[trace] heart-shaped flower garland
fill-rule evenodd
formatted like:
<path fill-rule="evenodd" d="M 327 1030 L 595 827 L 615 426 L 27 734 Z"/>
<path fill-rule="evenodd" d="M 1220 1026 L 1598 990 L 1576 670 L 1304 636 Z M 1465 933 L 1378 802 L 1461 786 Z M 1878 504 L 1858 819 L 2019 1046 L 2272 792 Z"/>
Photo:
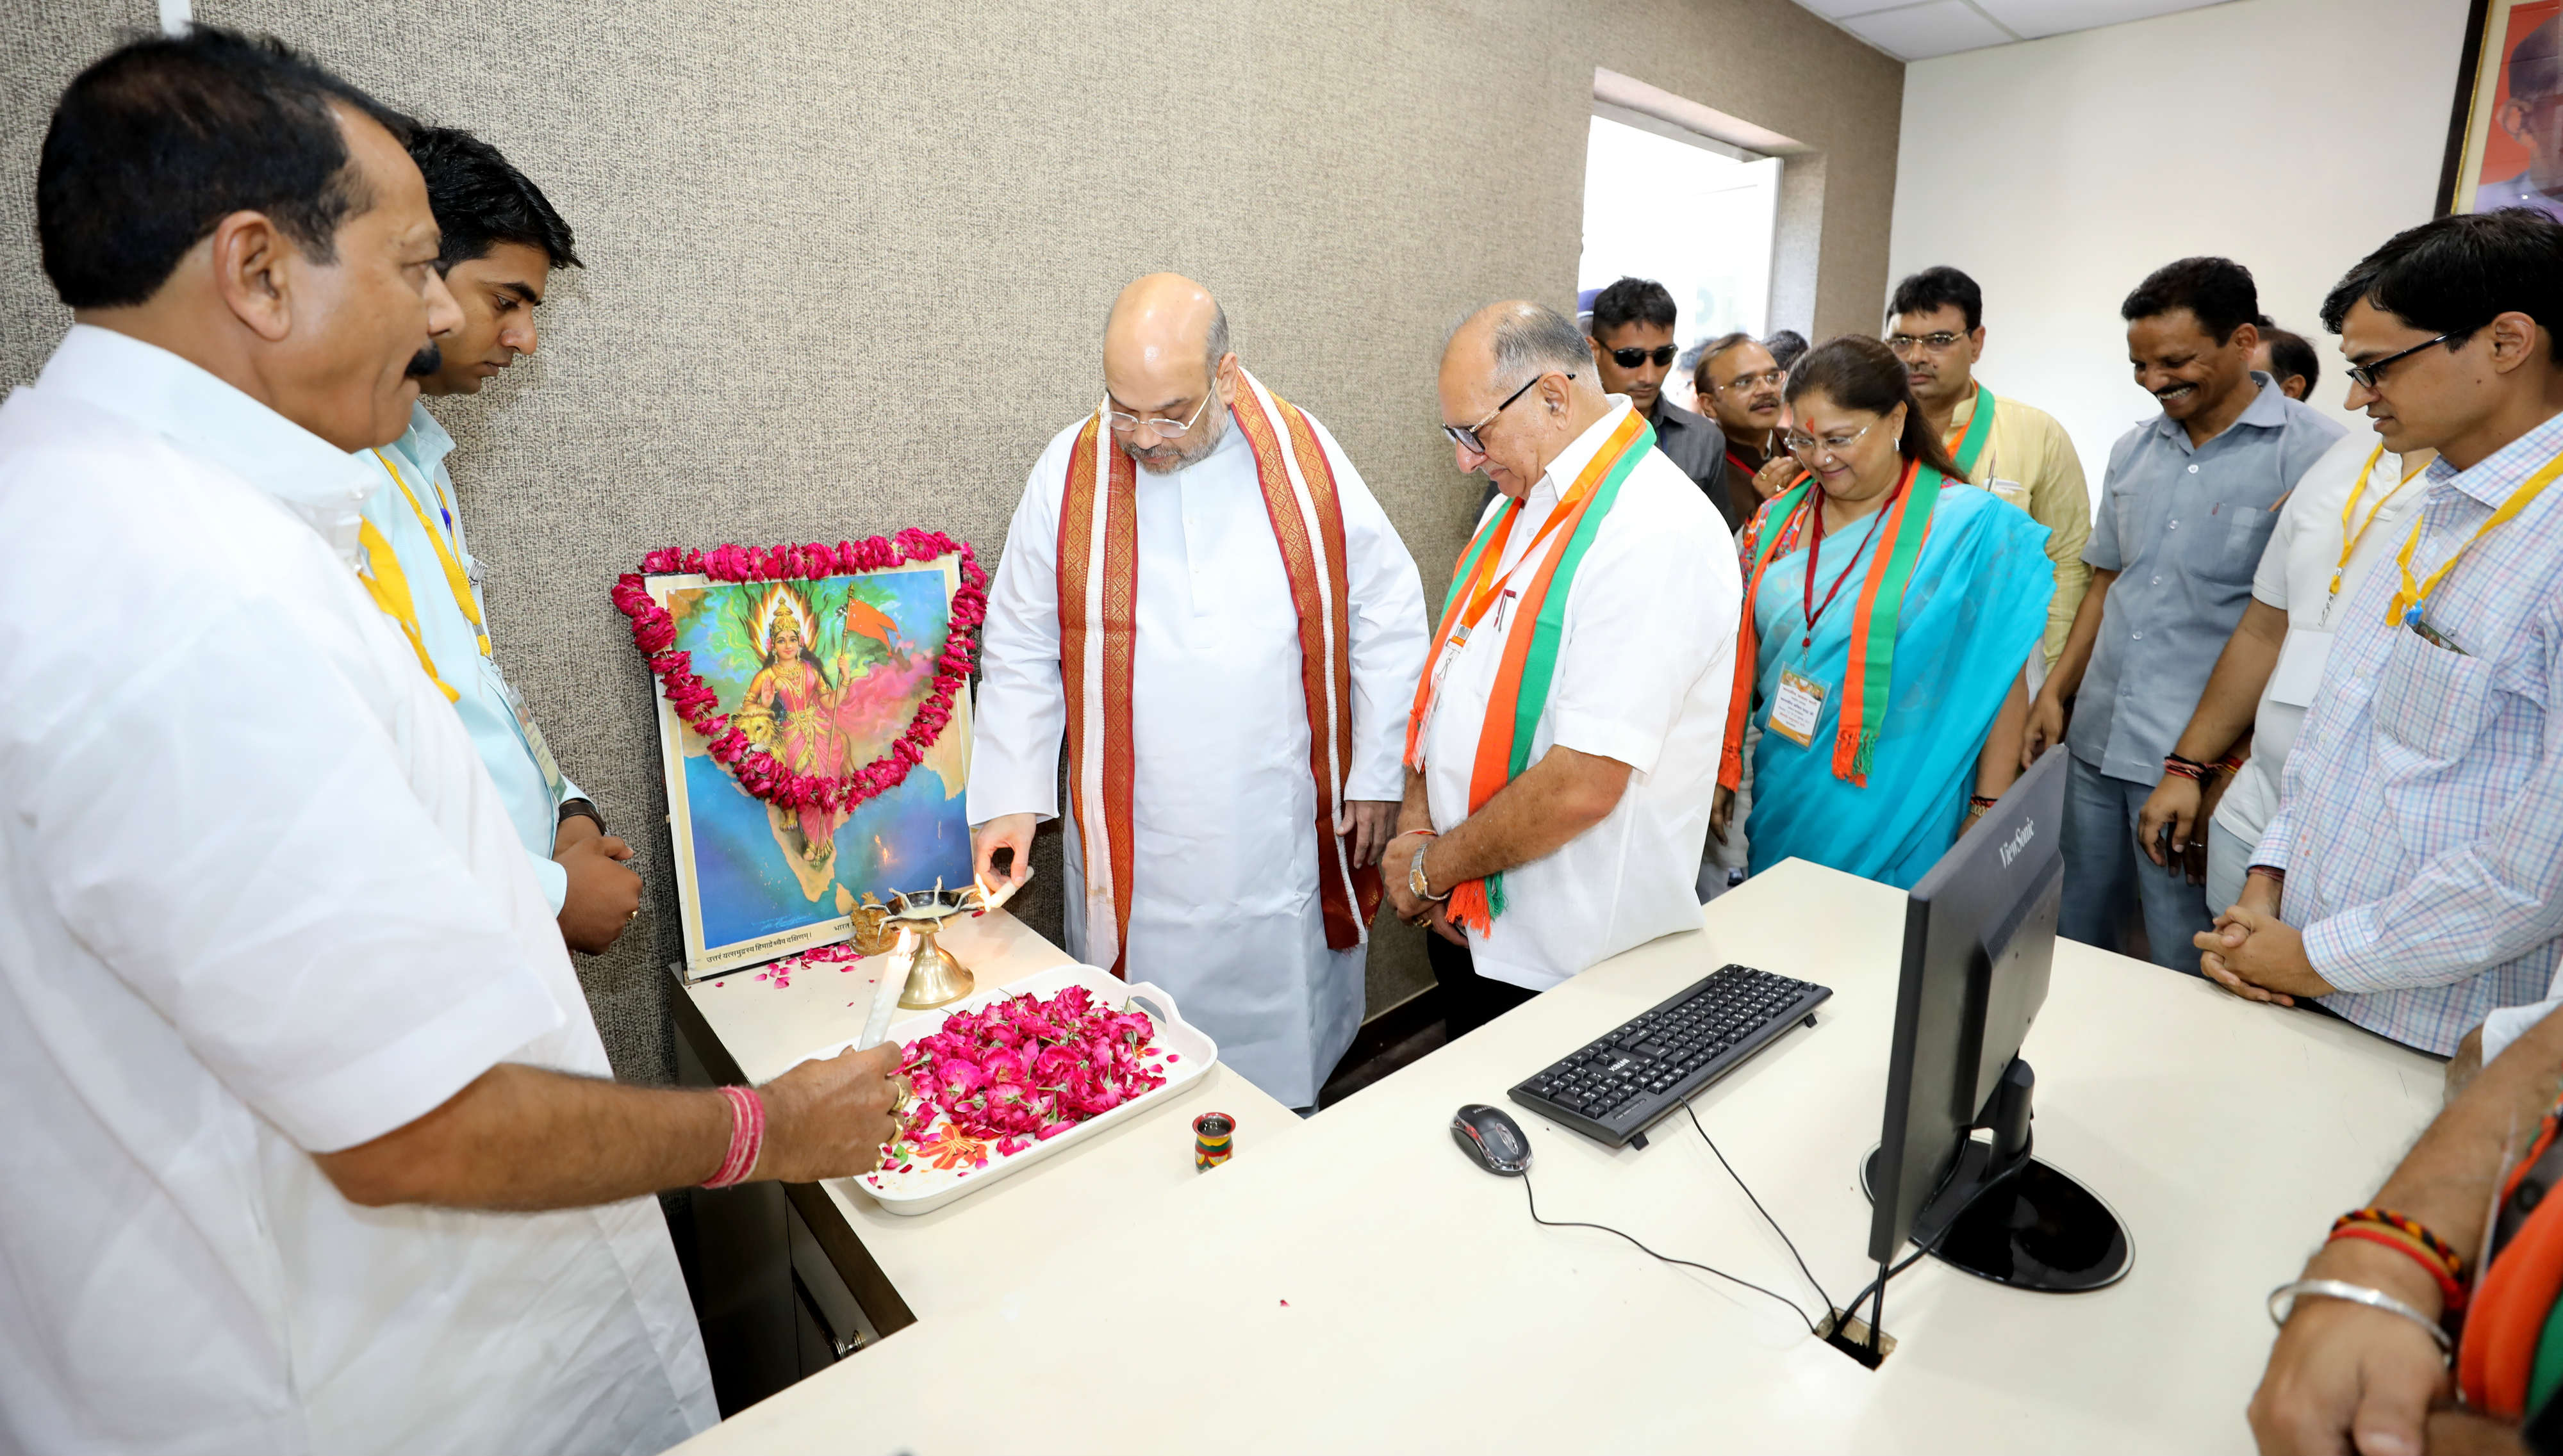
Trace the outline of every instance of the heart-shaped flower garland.
<path fill-rule="evenodd" d="M 633 637 L 676 713 L 707 741 L 708 752 L 749 795 L 782 808 L 844 813 L 901 784 L 948 723 L 953 703 L 971 668 L 976 629 L 985 619 L 987 578 L 968 543 L 911 527 L 887 538 L 758 548 L 726 544 L 708 551 L 665 548 L 646 554 L 637 573 L 621 574 L 609 595 L 632 624 Z M 690 652 L 676 648 L 675 619 L 651 597 L 643 576 L 685 572 L 732 583 L 825 578 L 935 560 L 957 552 L 962 583 L 950 601 L 948 645 L 937 660 L 933 688 L 900 737 L 873 762 L 836 777 L 797 774 L 751 743 L 719 710 L 716 694 L 693 670 Z"/>

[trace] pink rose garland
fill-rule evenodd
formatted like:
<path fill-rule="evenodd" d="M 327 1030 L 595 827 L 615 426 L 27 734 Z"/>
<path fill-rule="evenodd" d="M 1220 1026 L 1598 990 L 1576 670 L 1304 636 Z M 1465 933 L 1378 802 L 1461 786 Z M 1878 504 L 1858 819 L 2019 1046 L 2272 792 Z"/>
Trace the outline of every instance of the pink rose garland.
<path fill-rule="evenodd" d="M 668 547 L 646 554 L 638 573 L 621 574 L 609 596 L 632 623 L 633 637 L 677 714 L 707 741 L 708 751 L 749 795 L 783 808 L 844 813 L 901 784 L 949 722 L 954 699 L 970 672 L 976 628 L 985 620 L 987 578 L 968 543 L 911 527 L 887 538 L 758 548 L 724 544 L 708 552 Z M 919 706 L 903 734 L 873 762 L 833 778 L 794 773 L 749 741 L 720 711 L 715 693 L 692 668 L 690 653 L 676 648 L 675 619 L 650 596 L 644 576 L 687 572 L 732 583 L 815 579 L 928 562 L 956 552 L 962 581 L 950 602 L 947 647 L 937 659 L 932 693 Z"/>

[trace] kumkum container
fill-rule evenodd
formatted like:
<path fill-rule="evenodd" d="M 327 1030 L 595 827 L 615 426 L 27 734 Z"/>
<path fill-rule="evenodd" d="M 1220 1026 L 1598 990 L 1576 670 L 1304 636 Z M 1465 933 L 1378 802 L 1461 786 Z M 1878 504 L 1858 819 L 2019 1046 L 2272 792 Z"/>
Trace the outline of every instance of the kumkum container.
<path fill-rule="evenodd" d="M 1194 1120 L 1193 1127 L 1196 1136 L 1195 1155 L 1196 1172 L 1206 1171 L 1229 1161 L 1233 1151 L 1234 1119 L 1229 1115 L 1213 1112 L 1203 1114 Z"/>

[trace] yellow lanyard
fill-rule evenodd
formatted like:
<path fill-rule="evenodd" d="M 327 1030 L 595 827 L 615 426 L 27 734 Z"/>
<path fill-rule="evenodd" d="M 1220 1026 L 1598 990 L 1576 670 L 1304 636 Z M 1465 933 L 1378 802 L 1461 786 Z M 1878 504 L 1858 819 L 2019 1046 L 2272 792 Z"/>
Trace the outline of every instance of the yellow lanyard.
<path fill-rule="evenodd" d="M 2352 494 L 2345 503 L 2342 518 L 2343 545 L 2330 581 L 2326 604 L 2326 615 L 2332 599 L 2336 599 L 2347 567 L 2364 535 L 2385 507 L 2392 502 L 2413 476 L 2408 473 L 2372 507 L 2353 533 L 2351 523 L 2358 503 L 2362 500 L 2383 454 L 2381 443 L 2372 453 L 2360 474 Z"/>
<path fill-rule="evenodd" d="M 375 455 L 413 511 L 437 556 L 458 607 L 474 629 L 480 653 L 485 657 L 493 656 L 493 649 L 467 574 L 398 471 L 379 449 Z"/>
<path fill-rule="evenodd" d="M 2425 580 L 2415 584 L 2410 565 L 2422 535 L 2425 520 L 2418 520 L 2397 559 L 2402 585 L 2390 602 L 2387 627 L 2407 622 L 2417 624 L 2432 594 L 2470 547 L 2501 525 L 2512 519 L 2563 473 L 2563 454 L 2559 454 L 2520 486 L 2467 540 Z"/>
<path fill-rule="evenodd" d="M 440 677 L 421 637 L 409 588 L 392 546 L 370 520 L 359 518 L 359 539 L 369 566 L 358 575 L 378 609 L 403 631 L 427 676 L 451 702 L 459 701 L 459 692 Z"/>

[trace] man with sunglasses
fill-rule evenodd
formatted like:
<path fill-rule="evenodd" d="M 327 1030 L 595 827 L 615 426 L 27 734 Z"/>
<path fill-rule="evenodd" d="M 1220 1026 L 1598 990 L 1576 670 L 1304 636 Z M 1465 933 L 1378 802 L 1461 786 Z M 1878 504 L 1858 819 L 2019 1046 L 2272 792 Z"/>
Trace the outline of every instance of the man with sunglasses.
<path fill-rule="evenodd" d="M 2285 1004 L 2300 997 L 2398 1041 L 2444 1056 L 2485 1018 L 2485 1054 L 2544 1011 L 2499 1013 L 2549 995 L 2563 952 L 2563 222 L 2530 209 L 2447 217 L 2399 235 L 2351 270 L 2326 299 L 2322 316 L 2351 362 L 2349 406 L 2364 409 L 2389 453 L 2440 452 L 2394 552 L 2345 603 L 2284 775 L 2282 798 L 2261 840 L 2240 900 L 2195 940 L 2205 974 L 2242 997 Z"/>
<path fill-rule="evenodd" d="M 1082 961 L 1164 986 L 1219 1043 L 1222 1060 L 1288 1107 L 1308 1108 L 1362 1019 L 1368 923 L 1379 901 L 1377 860 L 1395 825 L 1405 705 L 1421 669 L 1427 621 L 1413 560 L 1340 446 L 1315 419 L 1279 398 L 1241 365 L 1217 300 L 1190 278 L 1154 273 L 1125 287 L 1105 322 L 1099 404 L 1053 440 L 1032 469 L 989 595 L 968 798 L 977 872 L 988 882 L 1025 879 L 1037 821 L 1058 816 L 1063 738 L 1068 761 L 1065 941 Z"/>
<path fill-rule="evenodd" d="M 1666 399 L 1663 390 L 1679 350 L 1674 339 L 1677 308 L 1668 289 L 1654 280 L 1625 276 L 1601 290 L 1595 298 L 1588 325 L 1588 342 L 1603 392 L 1624 397 L 1656 432 L 1656 448 L 1684 472 L 1725 518 L 1730 532 L 1743 523 L 1725 486 L 1724 436 L 1704 418 Z"/>
<path fill-rule="evenodd" d="M 1998 398 L 1973 378 L 1972 366 L 1981 359 L 1986 338 L 1981 288 L 1967 273 L 1946 266 L 1927 269 L 1900 280 L 1891 298 L 1888 345 L 1904 365 L 1915 400 L 1971 483 L 1990 489 L 2049 528 L 2047 551 L 2056 571 L 2042 654 L 2033 663 L 2030 690 L 2034 692 L 2063 649 L 2091 573 L 2080 557 L 2090 531 L 2090 498 L 2083 470 L 2070 437 L 2052 416 L 2008 396 Z"/>

